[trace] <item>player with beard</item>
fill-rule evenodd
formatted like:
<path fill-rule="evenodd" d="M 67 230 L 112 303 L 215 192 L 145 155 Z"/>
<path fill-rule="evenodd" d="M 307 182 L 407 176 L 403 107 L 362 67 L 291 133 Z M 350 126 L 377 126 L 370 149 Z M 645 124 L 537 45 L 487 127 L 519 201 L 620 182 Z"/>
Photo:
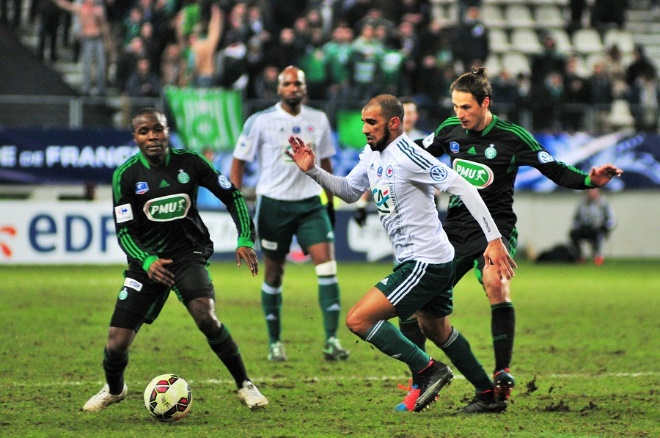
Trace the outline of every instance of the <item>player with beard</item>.
<path fill-rule="evenodd" d="M 456 116 L 448 118 L 430 136 L 416 142 L 426 148 L 428 152 L 437 157 L 447 154 L 454 169 L 475 187 L 491 213 L 511 254 L 515 256 L 518 234 L 513 206 L 514 184 L 520 166 L 532 166 L 558 185 L 572 189 L 583 190 L 603 186 L 623 172 L 612 164 L 603 165 L 587 173 L 558 161 L 534 139 L 531 133 L 517 125 L 499 118 L 491 112 L 492 90 L 485 68 L 479 67 L 465 73 L 455 80 L 450 87 L 453 106 Z M 447 216 L 444 226 L 450 241 L 456 251 L 456 283 L 474 267 L 477 279 L 482 284 L 491 308 L 491 329 L 495 360 L 494 375 L 496 404 L 491 404 L 492 393 L 477 394 L 467 412 L 472 413 L 501 412 L 500 403 L 507 403 L 515 382 L 510 372 L 515 330 L 515 313 L 510 294 L 510 281 L 494 274 L 493 270 L 487 270 L 483 255 L 487 243 L 482 234 L 480 224 L 474 220 L 462 199 L 453 195 L 449 200 Z M 423 349 L 425 338 L 419 325 L 414 319 L 400 322 L 401 331 Z M 413 372 L 413 384 L 409 393 L 397 409 L 404 410 L 414 404 L 414 399 L 419 393 Z"/>
<path fill-rule="evenodd" d="M 286 259 L 294 236 L 306 254 L 311 257 L 317 277 L 319 303 L 323 319 L 325 339 L 322 351 L 326 361 L 346 360 L 350 353 L 342 348 L 337 335 L 340 310 L 340 298 L 334 249 L 334 219 L 333 196 L 326 191 L 328 201 L 325 208 L 321 201 L 321 187 L 298 171 L 297 167 L 286 155 L 289 135 L 301 136 L 315 150 L 321 167 L 331 173 L 332 169 L 331 158 L 335 153 L 329 120 L 324 112 L 302 104 L 307 94 L 304 71 L 294 66 L 288 66 L 278 75 L 278 93 L 280 100 L 277 104 L 253 115 L 246 121 L 234 151 L 230 179 L 240 189 L 242 185 L 246 162 L 258 161 L 258 170 L 256 219 L 259 242 L 265 263 L 265 276 L 261 291 L 261 301 L 267 328 L 269 349 L 268 356 L 269 361 L 287 361 L 281 335 L 282 286 Z"/>
<path fill-rule="evenodd" d="M 216 317 L 214 287 L 207 269 L 214 248 L 209 233 L 197 210 L 196 201 L 198 186 L 206 187 L 225 204 L 237 230 L 236 262 L 239 267 L 244 259 L 253 275 L 258 273 L 257 257 L 253 247 L 255 231 L 247 206 L 240 192 L 204 158 L 193 151 L 172 149 L 169 145 L 169 131 L 165 114 L 154 108 L 143 108 L 132 119 L 134 139 L 140 151 L 117 168 L 113 175 L 112 187 L 116 233 L 120 247 L 127 254 L 128 268 L 124 272 L 124 281 L 115 304 L 103 357 L 106 383 L 100 391 L 83 405 L 83 411 L 99 411 L 124 399 L 128 389 L 124 381 L 124 372 L 128 364 L 129 349 L 142 325 L 154 322 L 172 290 L 185 306 L 212 349 L 234 378 L 239 398 L 251 409 L 265 406 L 269 402 L 250 381 L 237 345 L 228 330 Z"/>
<path fill-rule="evenodd" d="M 289 140 L 293 150 L 286 152 L 305 174 L 346 202 L 355 203 L 366 190 L 370 190 L 379 214 L 379 218 L 389 237 L 399 263 L 391 274 L 377 283 L 348 312 L 346 323 L 351 331 L 389 356 L 407 364 L 420 382 L 420 393 L 414 406 L 414 411 L 421 411 L 434 402 L 441 389 L 452 380 L 453 374 L 448 366 L 434 359 L 408 339 L 388 320 L 396 316 L 405 319 L 416 313 L 422 330 L 446 355 L 478 392 L 493 392 L 493 382 L 472 352 L 469 343 L 448 321 L 451 313 L 454 276 L 454 250 L 444 231 L 437 214 L 434 198 L 434 190 L 448 192 L 462 199 L 488 243 L 483 253 L 487 271 L 502 278 L 512 278 L 515 264 L 509 255 L 494 221 L 474 187 L 456 173 L 413 142 L 403 131 L 404 108 L 395 96 L 384 94 L 373 98 L 362 108 L 362 123 L 367 142 L 358 163 L 346 177 L 334 176 L 317 166 L 314 152 L 301 138 L 293 137 Z"/>

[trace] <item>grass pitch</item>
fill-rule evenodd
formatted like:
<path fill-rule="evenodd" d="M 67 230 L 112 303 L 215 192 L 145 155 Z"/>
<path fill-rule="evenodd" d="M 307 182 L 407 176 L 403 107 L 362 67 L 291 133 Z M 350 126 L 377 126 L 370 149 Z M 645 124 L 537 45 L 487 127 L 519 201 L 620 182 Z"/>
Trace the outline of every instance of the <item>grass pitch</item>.
<path fill-rule="evenodd" d="M 456 415 L 456 411 L 472 397 L 472 388 L 460 375 L 442 392 L 439 401 L 423 413 L 394 413 L 393 408 L 406 393 L 396 386 L 407 381 L 407 366 L 377 351 L 341 326 L 340 339 L 352 354 L 346 362 L 326 363 L 322 356 L 323 333 L 312 266 L 288 265 L 284 284 L 283 337 L 289 358 L 287 363 L 266 362 L 266 333 L 258 295 L 263 275 L 251 278 L 246 267 L 236 268 L 233 263 L 214 262 L 211 267 L 218 294 L 218 314 L 238 342 L 251 377 L 271 402 L 266 410 L 251 412 L 238 402 L 230 376 L 209 348 L 182 305 L 172 297 L 156 323 L 142 328 L 132 348 L 126 376 L 130 396 L 100 413 L 82 413 L 79 408 L 103 385 L 102 354 L 114 301 L 121 286 L 123 266 L 34 267 L 0 266 L 0 436 L 34 437 L 219 436 L 244 437 L 427 437 L 510 436 L 533 437 L 651 437 L 660 435 L 659 383 L 660 375 L 659 309 L 660 264 L 657 260 L 631 261 L 608 260 L 602 268 L 589 265 L 537 265 L 521 262 L 511 292 L 517 313 L 517 333 L 512 372 L 518 381 L 510 407 L 504 414 L 472 416 Z M 471 273 L 456 287 L 453 323 L 469 340 L 488 372 L 493 368 L 488 302 Z M 194 400 L 190 415 L 178 423 L 162 424 L 150 419 L 142 403 L 142 390 L 154 376 L 168 372 L 178 373 L 191 384 Z M 390 263 L 358 264 L 340 263 L 339 272 L 344 314 L 363 293 L 391 270 Z M 439 349 L 429 345 L 430 354 L 445 360 Z"/>

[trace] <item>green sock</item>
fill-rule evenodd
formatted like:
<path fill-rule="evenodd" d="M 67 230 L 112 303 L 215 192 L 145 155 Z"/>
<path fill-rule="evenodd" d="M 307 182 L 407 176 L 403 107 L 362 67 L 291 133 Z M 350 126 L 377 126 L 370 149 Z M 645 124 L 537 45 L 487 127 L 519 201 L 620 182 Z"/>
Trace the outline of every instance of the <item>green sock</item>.
<path fill-rule="evenodd" d="M 238 347 L 227 328 L 222 324 L 217 335 L 212 338 L 207 338 L 208 344 L 229 371 L 235 381 L 237 388 L 241 388 L 243 382 L 249 379 Z"/>
<path fill-rule="evenodd" d="M 331 337 L 335 337 L 337 333 L 341 308 L 340 307 L 339 288 L 336 276 L 318 276 L 318 283 L 319 303 L 322 313 L 326 340 Z"/>
<path fill-rule="evenodd" d="M 116 358 L 111 358 L 106 349 L 104 349 L 103 358 L 103 366 L 110 393 L 115 395 L 119 394 L 123 391 L 124 383 L 124 371 L 128 364 L 128 353 L 122 357 Z"/>
<path fill-rule="evenodd" d="M 491 327 L 495 357 L 495 371 L 509 368 L 511 363 L 514 342 L 515 328 L 515 310 L 512 302 L 504 302 L 491 306 L 492 316 L 491 323 Z"/>
<path fill-rule="evenodd" d="M 380 321 L 369 329 L 363 339 L 372 344 L 382 352 L 409 365 L 414 372 L 418 372 L 424 369 L 429 365 L 430 357 L 427 353 L 418 348 L 414 343 L 409 340 L 392 324 L 387 321 Z"/>
<path fill-rule="evenodd" d="M 264 282 L 262 285 L 261 294 L 261 299 L 262 307 L 266 323 L 269 341 L 269 344 L 279 341 L 281 333 L 281 323 L 280 318 L 282 302 L 282 291 L 281 287 L 273 287 Z"/>
<path fill-rule="evenodd" d="M 448 339 L 444 344 L 439 346 L 453 364 L 475 388 L 477 392 L 491 390 L 493 385 L 488 375 L 481 364 L 475 356 L 472 351 L 469 343 L 465 337 L 452 327 L 452 331 Z"/>
<path fill-rule="evenodd" d="M 424 335 L 419 327 L 417 318 L 414 316 L 406 320 L 399 319 L 399 327 L 402 333 L 406 338 L 410 340 L 416 345 L 423 351 L 425 351 L 426 336 Z M 414 384 L 419 384 L 418 379 L 419 375 L 411 368 L 412 379 Z"/>

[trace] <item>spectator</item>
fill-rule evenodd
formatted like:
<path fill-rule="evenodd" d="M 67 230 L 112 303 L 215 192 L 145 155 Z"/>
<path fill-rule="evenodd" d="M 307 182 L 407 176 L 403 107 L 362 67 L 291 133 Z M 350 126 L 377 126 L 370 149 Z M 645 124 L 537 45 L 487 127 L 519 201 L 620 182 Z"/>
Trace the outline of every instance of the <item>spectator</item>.
<path fill-rule="evenodd" d="M 607 49 L 603 58 L 603 68 L 608 76 L 610 83 L 614 86 L 624 86 L 625 82 L 626 66 L 623 58 L 623 54 L 617 44 L 613 44 Z"/>
<path fill-rule="evenodd" d="M 206 29 L 202 29 L 200 23 L 197 24 L 189 37 L 189 61 L 192 66 L 192 84 L 196 87 L 204 88 L 213 86 L 216 73 L 215 55 L 222 31 L 222 14 L 218 5 L 214 4 L 211 7 L 211 16 Z"/>
<path fill-rule="evenodd" d="M 321 27 L 315 27 L 311 29 L 310 41 L 299 60 L 300 68 L 305 71 L 307 84 L 307 95 L 310 100 L 325 100 L 327 95 L 326 91 L 328 83 L 328 75 L 325 67 L 325 63 L 323 47 L 324 43 L 323 36 L 323 31 Z"/>
<path fill-rule="evenodd" d="M 474 66 L 482 66 L 490 54 L 489 37 L 487 28 L 481 20 L 480 15 L 480 8 L 475 6 L 470 6 L 467 10 L 463 21 L 457 25 L 454 36 L 454 58 L 462 63 L 461 70 L 468 70 Z"/>
<path fill-rule="evenodd" d="M 635 120 L 635 128 L 639 131 L 651 133 L 658 133 L 658 120 L 660 112 L 660 88 L 657 77 L 646 71 L 638 76 L 630 89 L 628 101 L 631 105 L 631 109 Z"/>
<path fill-rule="evenodd" d="M 122 21 L 122 44 L 127 44 L 134 37 L 140 35 L 140 31 L 142 24 L 144 21 L 142 9 L 138 6 L 134 6 L 130 8 L 129 13 Z"/>
<path fill-rule="evenodd" d="M 363 26 L 359 37 L 353 41 L 350 61 L 348 67 L 350 77 L 352 99 L 361 103 L 365 102 L 378 92 L 381 76 L 380 66 L 384 48 L 382 42 L 376 38 L 375 27 L 373 23 L 367 22 Z"/>
<path fill-rule="evenodd" d="M 610 107 L 614 99 L 612 83 L 605 70 L 603 62 L 596 62 L 593 66 L 593 71 L 587 81 L 588 97 L 588 102 L 592 107 L 595 115 L 594 119 L 597 133 L 604 133 L 608 131 L 609 125 L 609 121 Z"/>
<path fill-rule="evenodd" d="M 541 131 L 557 132 L 561 131 L 561 126 L 560 119 L 562 106 L 565 101 L 565 90 L 564 77 L 560 72 L 552 71 L 546 77 L 542 85 L 532 92 L 534 96 L 532 109 L 533 113 L 534 129 Z"/>
<path fill-rule="evenodd" d="M 656 76 L 656 69 L 652 61 L 647 56 L 643 46 L 639 45 L 635 45 L 633 52 L 633 60 L 628 66 L 625 73 L 625 80 L 628 85 L 631 86 L 635 83 L 637 78 L 642 75 L 651 76 Z"/>
<path fill-rule="evenodd" d="M 557 72 L 561 74 L 565 71 L 566 59 L 565 55 L 557 50 L 555 38 L 550 34 L 546 32 L 542 37 L 543 51 L 539 54 L 533 55 L 531 62 L 531 85 L 533 90 L 540 88 L 548 75 L 553 72 Z"/>
<path fill-rule="evenodd" d="M 96 0 L 82 0 L 82 3 L 70 3 L 66 0 L 54 0 L 59 7 L 73 14 L 75 14 L 79 21 L 80 27 L 78 35 L 81 45 L 81 52 L 83 68 L 83 93 L 87 95 L 91 94 L 92 75 L 92 69 L 93 65 L 96 75 L 96 88 L 97 94 L 101 96 L 105 95 L 106 65 L 106 59 L 104 43 L 104 38 L 109 38 L 108 25 L 105 14 L 104 7 L 96 2 Z"/>
<path fill-rule="evenodd" d="M 59 22 L 61 14 L 60 8 L 51 0 L 34 0 L 35 3 L 38 3 L 37 9 L 37 13 L 39 17 L 38 50 L 41 59 L 46 60 L 46 50 L 47 44 L 49 49 L 49 58 L 52 63 L 58 61 L 57 48 L 57 36 L 59 29 Z"/>
<path fill-rule="evenodd" d="M 518 91 L 517 80 L 505 67 L 500 72 L 500 74 L 494 77 L 491 82 L 493 92 L 493 96 L 496 96 L 493 103 L 493 107 L 497 112 L 499 117 L 509 121 L 514 121 L 517 108 L 520 102 Z"/>
<path fill-rule="evenodd" d="M 181 54 L 181 50 L 179 45 L 175 43 L 171 43 L 166 46 L 161 59 L 161 67 L 160 67 L 162 86 L 180 86 L 183 80 L 182 76 L 184 69 L 185 71 L 184 61 Z"/>
<path fill-rule="evenodd" d="M 119 92 L 125 92 L 129 77 L 137 70 L 137 65 L 138 59 L 146 56 L 142 39 L 140 36 L 135 36 L 130 40 L 129 44 L 124 47 L 118 59 L 115 75 L 115 85 Z"/>
<path fill-rule="evenodd" d="M 255 85 L 256 97 L 260 99 L 278 99 L 278 94 L 277 90 L 278 86 L 278 80 L 279 70 L 274 65 L 266 65 L 261 74 L 257 79 Z"/>
<path fill-rule="evenodd" d="M 594 188 L 585 191 L 584 197 L 575 212 L 572 226 L 569 234 L 573 249 L 579 263 L 584 262 L 581 246 L 582 241 L 586 241 L 591 245 L 593 260 L 596 265 L 602 265 L 604 261 L 602 245 L 615 225 L 615 218 L 611 207 L 598 188 Z"/>
<path fill-rule="evenodd" d="M 328 73 L 328 96 L 329 109 L 328 114 L 334 124 L 333 116 L 338 108 L 345 106 L 345 102 L 350 98 L 350 77 L 349 66 L 352 49 L 353 32 L 351 28 L 344 24 L 340 24 L 332 31 L 332 39 L 323 46 L 326 69 Z"/>
<path fill-rule="evenodd" d="M 131 97 L 160 97 L 162 92 L 162 87 L 160 79 L 157 74 L 152 72 L 150 60 L 147 58 L 140 58 L 137 63 L 137 69 L 129 78 L 126 87 L 125 93 Z"/>
<path fill-rule="evenodd" d="M 247 86 L 248 80 L 247 67 L 248 69 L 247 56 L 247 46 L 241 39 L 237 32 L 232 31 L 227 34 L 225 40 L 225 47 L 218 51 L 215 57 L 215 66 L 216 74 L 214 84 L 221 87 L 237 89 L 238 90 L 245 90 Z"/>
<path fill-rule="evenodd" d="M 567 28 L 568 33 L 572 35 L 574 31 L 583 28 L 583 19 L 585 15 L 585 11 L 587 8 L 587 0 L 569 0 L 570 18 Z"/>
<path fill-rule="evenodd" d="M 564 76 L 563 108 L 560 115 L 561 127 L 565 130 L 571 132 L 576 132 L 584 130 L 585 125 L 584 114 L 585 114 L 584 107 L 589 103 L 589 90 L 587 80 L 581 76 L 578 70 L 578 64 L 579 58 L 575 55 L 567 57 L 566 68 Z"/>
<path fill-rule="evenodd" d="M 285 28 L 280 31 L 279 39 L 268 46 L 265 50 L 267 57 L 266 62 L 276 66 L 278 70 L 282 70 L 288 66 L 293 65 L 297 63 L 297 54 L 295 51 L 296 36 L 292 28 Z"/>

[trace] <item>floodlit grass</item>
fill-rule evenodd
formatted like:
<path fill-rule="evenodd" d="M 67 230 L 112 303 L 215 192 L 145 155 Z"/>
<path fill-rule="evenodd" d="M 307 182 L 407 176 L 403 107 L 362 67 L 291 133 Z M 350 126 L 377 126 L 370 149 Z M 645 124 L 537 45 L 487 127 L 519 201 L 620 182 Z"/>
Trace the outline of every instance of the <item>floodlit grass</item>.
<path fill-rule="evenodd" d="M 28 267 L 0 266 L 0 436 L 96 437 L 157 436 L 305 437 L 352 436 L 377 437 L 479 437 L 502 436 L 555 437 L 651 437 L 660 435 L 659 382 L 660 264 L 657 260 L 633 261 L 607 260 L 604 267 L 521 263 L 512 287 L 517 314 L 517 334 L 513 370 L 518 384 L 508 411 L 500 415 L 462 416 L 455 413 L 473 395 L 470 385 L 460 376 L 441 394 L 440 400 L 424 413 L 394 413 L 393 408 L 405 394 L 396 385 L 407 381 L 407 366 L 377 351 L 341 326 L 340 337 L 352 354 L 347 362 L 326 363 L 321 354 L 323 331 L 317 302 L 315 280 L 311 265 L 288 265 L 284 288 L 283 335 L 290 361 L 277 364 L 266 361 L 266 332 L 258 295 L 263 275 L 251 278 L 246 267 L 236 268 L 233 263 L 215 262 L 211 266 L 218 294 L 218 314 L 238 342 L 251 377 L 271 402 L 266 410 L 251 412 L 238 402 L 230 376 L 209 348 L 182 305 L 172 298 L 155 324 L 143 327 L 132 348 L 126 375 L 129 398 L 99 413 L 81 413 L 80 406 L 103 385 L 102 354 L 113 304 L 122 283 L 121 266 Z M 453 323 L 469 340 L 488 372 L 493 367 L 488 303 L 471 273 L 456 287 Z M 162 424 L 150 419 L 142 403 L 142 391 L 152 377 L 167 372 L 178 373 L 192 385 L 194 402 L 190 415 L 179 423 Z M 339 269 L 344 314 L 364 292 L 392 269 L 389 263 L 360 264 L 341 263 Z M 434 345 L 428 351 L 442 360 L 444 356 Z"/>

